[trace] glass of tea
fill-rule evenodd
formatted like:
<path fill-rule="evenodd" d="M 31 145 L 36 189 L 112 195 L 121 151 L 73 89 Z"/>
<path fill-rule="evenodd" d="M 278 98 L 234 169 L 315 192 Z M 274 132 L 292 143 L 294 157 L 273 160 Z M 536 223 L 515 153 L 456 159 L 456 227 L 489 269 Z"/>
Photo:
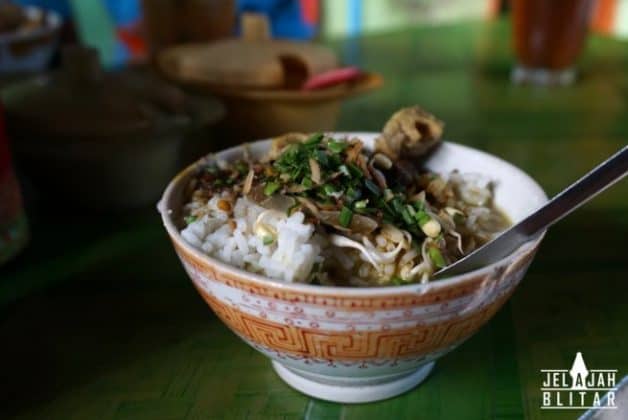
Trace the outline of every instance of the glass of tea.
<path fill-rule="evenodd" d="M 584 46 L 594 0 L 512 0 L 513 38 L 517 62 L 512 72 L 512 80 L 516 83 L 527 83 L 541 85 L 567 85 L 572 83 L 576 77 L 575 63 Z"/>

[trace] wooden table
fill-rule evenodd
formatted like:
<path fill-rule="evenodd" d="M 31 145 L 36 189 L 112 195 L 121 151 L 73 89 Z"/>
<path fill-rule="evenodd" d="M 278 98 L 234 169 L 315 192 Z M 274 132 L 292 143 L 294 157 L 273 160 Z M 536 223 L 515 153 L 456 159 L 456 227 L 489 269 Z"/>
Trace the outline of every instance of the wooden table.
<path fill-rule="evenodd" d="M 269 361 L 243 343 L 220 323 L 193 289 L 172 250 L 154 209 L 113 217 L 31 209 L 34 239 L 28 251 L 0 271 L 0 358 L 2 362 L 0 386 L 0 418 L 63 419 L 175 419 L 184 418 L 267 419 L 299 418 L 320 419 L 441 418 L 445 419 L 522 418 L 575 418 L 581 411 L 540 411 L 540 369 L 569 368 L 576 352 L 581 350 L 590 368 L 617 368 L 620 376 L 628 374 L 628 257 L 628 182 L 623 182 L 552 229 L 531 269 L 512 299 L 488 325 L 454 352 L 442 358 L 430 378 L 418 388 L 398 398 L 366 405 L 341 405 L 311 399 L 287 387 L 270 368 Z M 532 174 L 551 195 L 628 142 L 628 44 L 593 36 L 582 63 L 582 78 L 575 87 L 548 90 L 512 86 L 508 80 L 511 63 L 507 22 L 494 22 L 414 29 L 333 44 L 346 60 L 383 73 L 388 82 L 380 92 L 346 103 L 339 126 L 342 130 L 378 130 L 389 114 L 401 106 L 418 103 L 447 121 L 446 138 L 498 154 Z"/>

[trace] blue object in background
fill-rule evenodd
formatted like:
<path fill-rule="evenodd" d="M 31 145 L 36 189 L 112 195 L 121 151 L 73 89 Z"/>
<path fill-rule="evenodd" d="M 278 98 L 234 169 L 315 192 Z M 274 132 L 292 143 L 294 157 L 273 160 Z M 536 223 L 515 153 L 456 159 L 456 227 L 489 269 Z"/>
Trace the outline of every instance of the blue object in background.
<path fill-rule="evenodd" d="M 315 27 L 306 23 L 303 18 L 300 1 L 298 0 L 237 0 L 237 9 L 239 14 L 243 12 L 257 12 L 262 13 L 268 16 L 271 26 L 271 32 L 273 37 L 277 38 L 310 39 L 315 35 L 316 31 Z"/>
<path fill-rule="evenodd" d="M 130 29 L 138 25 L 142 18 L 142 12 L 140 0 L 104 0 L 106 8 L 110 15 L 112 20 L 118 29 Z M 133 55 L 126 43 L 119 40 L 115 45 L 112 62 L 114 67 L 119 67 L 127 63 L 132 59 Z"/>
<path fill-rule="evenodd" d="M 113 20 L 119 26 L 134 26 L 142 17 L 142 8 L 139 0 L 105 0 L 106 7 L 110 13 Z"/>
<path fill-rule="evenodd" d="M 137 47 L 137 39 L 133 46 L 129 44 L 130 37 L 139 38 L 139 28 L 142 18 L 141 0 L 16 0 L 17 4 L 24 6 L 34 6 L 49 10 L 53 10 L 59 13 L 67 20 L 75 19 L 75 29 L 79 38 L 83 42 L 99 49 L 104 66 L 108 68 L 115 68 L 123 66 L 133 59 L 141 55 L 141 45 Z"/>
<path fill-rule="evenodd" d="M 347 35 L 351 37 L 357 36 L 361 33 L 362 11 L 362 0 L 347 0 L 347 15 L 348 19 L 347 26 Z"/>
<path fill-rule="evenodd" d="M 67 0 L 13 0 L 13 2 L 19 5 L 24 6 L 35 6 L 43 9 L 52 10 L 58 12 L 64 19 L 68 19 L 71 15 L 71 8 Z"/>

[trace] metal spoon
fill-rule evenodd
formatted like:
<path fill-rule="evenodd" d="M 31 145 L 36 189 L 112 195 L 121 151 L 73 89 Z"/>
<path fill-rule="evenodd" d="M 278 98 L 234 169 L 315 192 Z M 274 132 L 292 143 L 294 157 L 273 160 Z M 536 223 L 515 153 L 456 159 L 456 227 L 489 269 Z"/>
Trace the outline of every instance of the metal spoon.
<path fill-rule="evenodd" d="M 439 271 L 434 276 L 439 279 L 463 273 L 493 263 L 510 254 L 523 244 L 529 241 L 546 229 L 624 177 L 628 172 L 628 146 L 624 146 L 622 149 L 565 189 L 536 211 L 489 242 L 466 256 Z"/>

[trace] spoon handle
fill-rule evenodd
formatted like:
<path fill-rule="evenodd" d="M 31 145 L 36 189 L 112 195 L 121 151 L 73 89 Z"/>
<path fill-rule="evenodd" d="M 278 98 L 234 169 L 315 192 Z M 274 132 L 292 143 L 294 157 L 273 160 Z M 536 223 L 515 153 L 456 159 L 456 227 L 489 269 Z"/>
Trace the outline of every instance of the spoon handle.
<path fill-rule="evenodd" d="M 545 205 L 523 220 L 519 225 L 519 232 L 526 235 L 531 236 L 543 229 L 547 228 L 563 218 L 582 205 L 624 177 L 628 172 L 628 145 L 624 147 L 560 193 L 555 196 Z"/>

